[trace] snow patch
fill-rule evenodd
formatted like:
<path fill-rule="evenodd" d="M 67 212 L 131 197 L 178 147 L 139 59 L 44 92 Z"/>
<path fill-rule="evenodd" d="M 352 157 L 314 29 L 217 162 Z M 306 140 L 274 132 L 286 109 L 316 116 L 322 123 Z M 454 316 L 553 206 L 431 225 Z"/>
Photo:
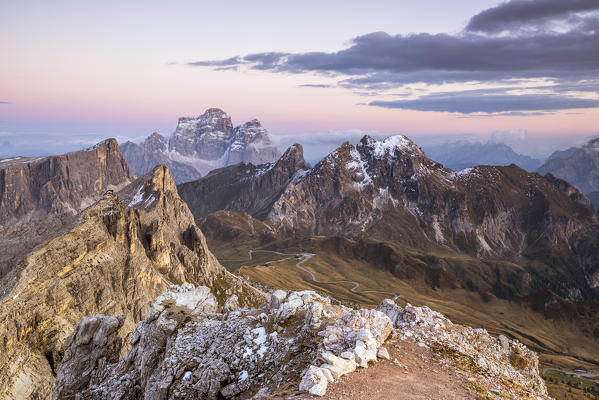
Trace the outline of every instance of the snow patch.
<path fill-rule="evenodd" d="M 471 174 L 475 173 L 475 169 L 471 167 L 467 168 L 465 168 L 461 170 L 452 172 L 449 174 L 449 178 L 453 180 L 461 177 L 465 177 L 470 175 Z"/>
<path fill-rule="evenodd" d="M 130 207 L 135 206 L 135 205 L 140 203 L 143 199 L 143 195 L 142 192 L 143 186 L 142 186 L 140 187 L 139 187 L 131 202 L 129 203 L 128 207 Z"/>
<path fill-rule="evenodd" d="M 406 136 L 402 135 L 395 135 L 386 138 L 382 141 L 376 141 L 372 143 L 374 151 L 374 155 L 378 157 L 384 156 L 393 152 L 397 149 L 406 149 L 412 146 L 413 144 Z"/>
<path fill-rule="evenodd" d="M 433 227 L 435 234 L 435 238 L 437 241 L 438 242 L 443 242 L 446 240 L 445 239 L 440 226 L 439 221 L 435 218 L 434 222 L 433 223 Z"/>
<path fill-rule="evenodd" d="M 371 177 L 367 171 L 367 165 L 366 161 L 362 160 L 360 153 L 354 148 L 351 148 L 350 155 L 352 160 L 347 163 L 347 169 L 357 170 L 357 176 L 359 180 L 356 185 L 360 190 L 368 185 L 374 183 Z"/>
<path fill-rule="evenodd" d="M 253 339 L 253 342 L 258 345 L 260 345 L 264 344 L 267 338 L 267 336 L 266 331 L 264 327 L 260 327 L 253 329 L 251 332 L 255 335 L 257 335 L 257 337 Z"/>

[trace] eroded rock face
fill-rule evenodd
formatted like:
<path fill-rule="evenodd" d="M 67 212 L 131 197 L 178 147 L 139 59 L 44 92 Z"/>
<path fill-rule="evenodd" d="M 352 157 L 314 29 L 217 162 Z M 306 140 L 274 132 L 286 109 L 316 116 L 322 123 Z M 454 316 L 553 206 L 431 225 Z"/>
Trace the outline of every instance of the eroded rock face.
<path fill-rule="evenodd" d="M 204 307 L 201 313 L 194 307 L 189 307 L 190 302 L 166 302 L 162 300 L 197 291 L 206 294 L 202 304 L 211 303 L 208 288 L 173 287 L 159 298 L 150 311 L 147 319 L 139 323 L 131 339 L 132 348 L 125 358 L 117 362 L 109 362 L 102 353 L 96 351 L 98 368 L 91 372 L 91 378 L 83 377 L 74 383 L 66 381 L 63 377 L 75 377 L 88 366 L 89 360 L 85 357 L 80 358 L 80 365 L 75 360 L 60 365 L 54 399 L 68 398 L 71 386 L 83 387 L 73 398 L 99 399 L 114 398 L 191 398 L 204 399 L 233 398 L 241 393 L 261 389 L 266 392 L 297 378 L 316 355 L 315 335 L 322 326 L 345 311 L 343 308 L 331 305 L 330 301 L 312 292 L 277 293 L 277 301 L 273 297 L 259 309 L 242 309 L 217 313 Z M 76 339 L 70 338 L 68 354 L 79 354 L 81 346 Z"/>
<path fill-rule="evenodd" d="M 286 190 L 273 205 L 266 219 L 268 223 L 282 231 L 294 235 L 340 235 L 354 238 L 377 237 L 383 240 L 395 240 L 410 246 L 423 247 L 451 248 L 477 255 L 510 258 L 523 253 L 528 246 L 539 245 L 537 233 L 546 232 L 546 243 L 568 243 L 582 231 L 589 232 L 599 226 L 597 218 L 587 199 L 582 196 L 572 196 L 571 189 L 537 175 L 529 173 L 515 166 L 503 167 L 480 166 L 455 172 L 447 169 L 427 157 L 425 153 L 405 136 L 392 136 L 380 142 L 365 136 L 357 146 L 346 143 L 325 158 L 300 180 L 287 186 Z"/>
<path fill-rule="evenodd" d="M 121 189 L 135 179 L 119 150 L 116 139 L 108 139 L 89 149 L 57 156 L 41 157 L 18 157 L 0 160 L 0 226 L 12 225 L 44 218 L 50 215 L 57 215 L 66 213 L 75 214 L 92 204 L 108 189 Z"/>
<path fill-rule="evenodd" d="M 176 161 L 170 158 L 168 154 L 168 142 L 166 138 L 156 132 L 151 135 L 141 144 L 137 144 L 129 141 L 124 143 L 121 147 L 121 151 L 135 175 L 143 175 L 150 171 L 157 165 L 164 164 L 168 167 L 176 183 L 177 182 L 185 182 L 195 180 L 201 177 L 201 173 L 193 167 L 185 163 Z"/>
<path fill-rule="evenodd" d="M 132 347 L 125 358 L 115 362 L 112 351 L 96 349 L 96 343 L 119 343 L 114 331 L 101 327 L 115 325 L 115 317 L 96 316 L 84 319 L 69 339 L 64 359 L 58 370 L 57 384 L 54 390 L 54 399 L 130 399 L 141 398 L 164 399 L 192 398 L 196 399 L 243 398 L 257 393 L 266 396 L 284 385 L 299 381 L 298 389 L 317 396 L 325 394 L 329 383 L 361 367 L 369 367 L 379 359 L 390 359 L 383 344 L 390 335 L 417 337 L 430 345 L 443 343 L 468 358 L 476 351 L 481 375 L 504 380 L 519 394 L 541 399 L 548 399 L 545 387 L 536 370 L 536 356 L 522 345 L 502 337 L 495 339 L 484 333 L 466 338 L 472 343 L 457 344 L 458 336 L 473 329 L 454 325 L 442 316 L 427 309 L 407 306 L 404 310 L 388 300 L 376 310 L 352 310 L 332 304 L 329 299 L 310 291 L 288 293 L 278 290 L 272 294 L 267 302 L 257 309 L 222 310 L 221 314 L 204 307 L 200 313 L 194 304 L 212 304 L 208 288 L 171 287 L 160 299 L 179 297 L 186 293 L 196 293 L 194 302 L 166 302 L 158 299 L 146 319 L 138 324 L 130 342 Z M 515 348 L 523 369 L 511 365 Z"/>
<path fill-rule="evenodd" d="M 145 174 L 156 165 L 164 163 L 169 166 L 177 183 L 189 182 L 207 174 L 214 169 L 239 163 L 263 164 L 277 160 L 280 156 L 278 149 L 274 146 L 266 129 L 255 119 L 234 128 L 230 117 L 223 110 L 212 108 L 207 110 L 197 118 L 180 118 L 175 131 L 168 141 L 156 132 L 148 137 L 144 143 L 140 145 L 130 142 L 123 144 L 123 154 L 136 174 Z"/>
<path fill-rule="evenodd" d="M 297 144 L 288 149 L 278 161 L 257 166 L 240 164 L 213 171 L 208 175 L 196 181 L 183 184 L 178 186 L 180 195 L 188 204 L 196 220 L 200 221 L 211 213 L 221 210 L 240 211 L 246 212 L 257 218 L 264 218 L 270 211 L 273 205 L 292 182 L 301 178 L 308 170 L 310 166 L 304 160 L 302 146 Z"/>
<path fill-rule="evenodd" d="M 566 151 L 559 152 L 555 152 L 546 163 L 539 168 L 538 172 L 542 174 L 551 174 L 567 181 L 585 193 L 591 193 L 599 191 L 599 137 L 591 140 L 585 145 L 579 148 L 572 148 Z"/>
<path fill-rule="evenodd" d="M 197 303 L 198 293 L 190 295 L 176 295 L 160 300 L 165 304 L 201 307 L 201 312 L 214 310 L 235 293 L 241 306 L 246 307 L 262 303 L 265 299 L 263 294 L 226 271 L 207 248 L 203 234 L 196 225 L 188 208 L 178 195 L 175 184 L 166 166 L 159 166 L 147 175 L 135 181 L 117 194 L 109 193 L 82 213 L 74 227 L 66 233 L 56 232 L 56 237 L 39 249 L 27 255 L 22 265 L 12 271 L 0 281 L 0 350 L 3 356 L 0 362 L 0 399 L 48 398 L 51 392 L 57 365 L 63 357 L 65 340 L 83 316 L 98 314 L 122 314 L 121 326 L 113 333 L 126 340 L 130 337 L 136 323 L 146 317 L 151 304 L 157 296 L 173 284 L 202 284 L 210 287 L 216 303 Z M 116 351 L 126 352 L 126 346 Z"/>

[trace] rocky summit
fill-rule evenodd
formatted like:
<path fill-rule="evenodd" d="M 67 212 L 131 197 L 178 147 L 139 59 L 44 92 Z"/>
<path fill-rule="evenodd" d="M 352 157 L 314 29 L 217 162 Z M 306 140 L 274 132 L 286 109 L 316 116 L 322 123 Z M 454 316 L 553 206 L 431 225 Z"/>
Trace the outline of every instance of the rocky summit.
<path fill-rule="evenodd" d="M 584 146 L 556 152 L 550 156 L 549 160 L 538 169 L 538 173 L 545 174 L 549 173 L 559 178 L 566 180 L 584 193 L 591 194 L 593 199 L 596 199 L 599 192 L 599 137 L 591 140 Z M 595 207 L 599 206 L 599 202 L 597 202 Z"/>
<path fill-rule="evenodd" d="M 215 108 L 210 108 L 198 117 L 183 117 L 179 119 L 176 129 L 169 140 L 157 133 L 152 134 L 141 144 L 130 142 L 123 144 L 123 155 L 136 174 L 143 174 L 152 169 L 155 165 L 163 163 L 169 166 L 177 183 L 185 182 L 194 180 L 214 169 L 239 163 L 261 164 L 274 161 L 280 157 L 279 151 L 273 144 L 268 132 L 256 118 L 239 126 L 234 127 L 230 117 L 222 110 Z"/>
<path fill-rule="evenodd" d="M 129 342 L 131 348 L 125 357 L 119 358 L 123 345 L 118 333 L 124 317 L 99 315 L 84 318 L 66 340 L 64 357 L 58 367 L 53 399 L 181 399 L 185 398 L 204 399 L 285 398 L 299 391 L 316 396 L 324 396 L 330 384 L 359 369 L 375 368 L 378 361 L 391 363 L 391 358 L 385 344 L 392 335 L 406 342 L 417 342 L 421 347 L 434 348 L 440 358 L 444 359 L 463 375 L 461 379 L 469 385 L 469 397 L 484 394 L 490 399 L 511 398 L 549 399 L 544 382 L 538 375 L 538 361 L 536 355 L 520 343 L 502 336 L 493 337 L 483 330 L 454 325 L 443 316 L 425 307 L 400 307 L 390 300 L 386 300 L 375 310 L 349 309 L 311 291 L 292 292 L 274 291 L 266 303 L 257 308 L 239 308 L 237 297 L 230 297 L 221 308 L 208 287 L 174 286 L 156 299 L 145 320 L 139 322 Z"/>
<path fill-rule="evenodd" d="M 0 361 L 0 398 L 10 400 L 50 397 L 58 366 L 63 357 L 65 340 L 83 317 L 100 313 L 120 315 L 118 323 L 105 327 L 105 331 L 128 341 L 137 322 L 145 318 L 153 300 L 173 284 L 207 285 L 211 288 L 214 306 L 221 306 L 234 294 L 240 307 L 257 306 L 265 301 L 264 295 L 240 279 L 225 271 L 206 246 L 204 237 L 185 203 L 179 198 L 175 184 L 167 168 L 162 164 L 118 192 L 108 191 L 77 216 L 66 232 L 56 231 L 53 238 L 25 256 L 23 261 L 0 280 L 0 350 L 3 356 Z M 123 354 L 128 349 L 128 345 L 122 348 Z"/>

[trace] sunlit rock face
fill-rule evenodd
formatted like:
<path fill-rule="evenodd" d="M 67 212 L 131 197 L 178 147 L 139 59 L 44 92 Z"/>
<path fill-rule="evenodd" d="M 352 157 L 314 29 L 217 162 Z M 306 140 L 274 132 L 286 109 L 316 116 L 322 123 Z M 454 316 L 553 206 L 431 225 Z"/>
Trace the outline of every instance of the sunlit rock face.
<path fill-rule="evenodd" d="M 138 321 L 146 317 L 154 299 L 172 285 L 203 285 L 209 288 L 210 298 L 204 302 L 205 293 L 198 291 L 189 294 L 179 293 L 167 298 L 158 298 L 166 304 L 189 306 L 205 311 L 221 307 L 231 296 L 236 295 L 238 307 L 256 306 L 267 300 L 263 294 L 224 269 L 208 249 L 203 235 L 184 201 L 180 200 L 175 183 L 166 166 L 160 165 L 118 192 L 108 191 L 97 199 L 95 203 L 76 216 L 75 220 L 67 230 L 54 232 L 54 237 L 26 255 L 22 264 L 15 267 L 0 281 L 0 366 L 0 399 L 50 398 L 58 364 L 64 353 L 64 343 L 82 317 L 97 314 L 117 314 L 121 316 L 100 326 L 103 332 L 115 335 L 127 343 Z M 108 352 L 118 358 L 119 350 Z M 95 321 L 87 321 L 95 327 Z"/>

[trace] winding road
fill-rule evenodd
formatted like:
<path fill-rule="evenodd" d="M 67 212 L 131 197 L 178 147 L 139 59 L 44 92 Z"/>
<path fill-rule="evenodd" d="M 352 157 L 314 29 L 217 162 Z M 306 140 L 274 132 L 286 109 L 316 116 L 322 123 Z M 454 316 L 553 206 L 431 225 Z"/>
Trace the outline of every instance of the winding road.
<path fill-rule="evenodd" d="M 595 382 L 595 383 L 599 383 L 598 379 L 599 375 L 591 373 L 592 372 L 580 372 L 570 371 L 554 368 L 547 367 L 542 370 L 542 371 L 540 375 L 544 376 L 547 371 L 555 371 L 571 376 L 579 378 L 585 378 Z"/>
<path fill-rule="evenodd" d="M 400 296 L 400 293 L 396 293 L 383 291 L 369 290 L 361 291 L 357 291 L 357 289 L 360 285 L 359 283 L 351 280 L 327 281 L 318 281 L 313 273 L 302 265 L 317 254 L 311 253 L 301 253 L 291 254 L 268 250 L 248 250 L 249 261 L 253 261 L 253 253 L 258 252 L 264 252 L 293 257 L 300 255 L 304 258 L 295 264 L 295 267 L 307 273 L 311 278 L 314 283 L 323 284 L 352 284 L 353 286 L 350 291 L 357 294 L 375 293 L 393 296 L 393 302 Z M 246 261 L 244 260 L 221 260 L 224 261 Z"/>

